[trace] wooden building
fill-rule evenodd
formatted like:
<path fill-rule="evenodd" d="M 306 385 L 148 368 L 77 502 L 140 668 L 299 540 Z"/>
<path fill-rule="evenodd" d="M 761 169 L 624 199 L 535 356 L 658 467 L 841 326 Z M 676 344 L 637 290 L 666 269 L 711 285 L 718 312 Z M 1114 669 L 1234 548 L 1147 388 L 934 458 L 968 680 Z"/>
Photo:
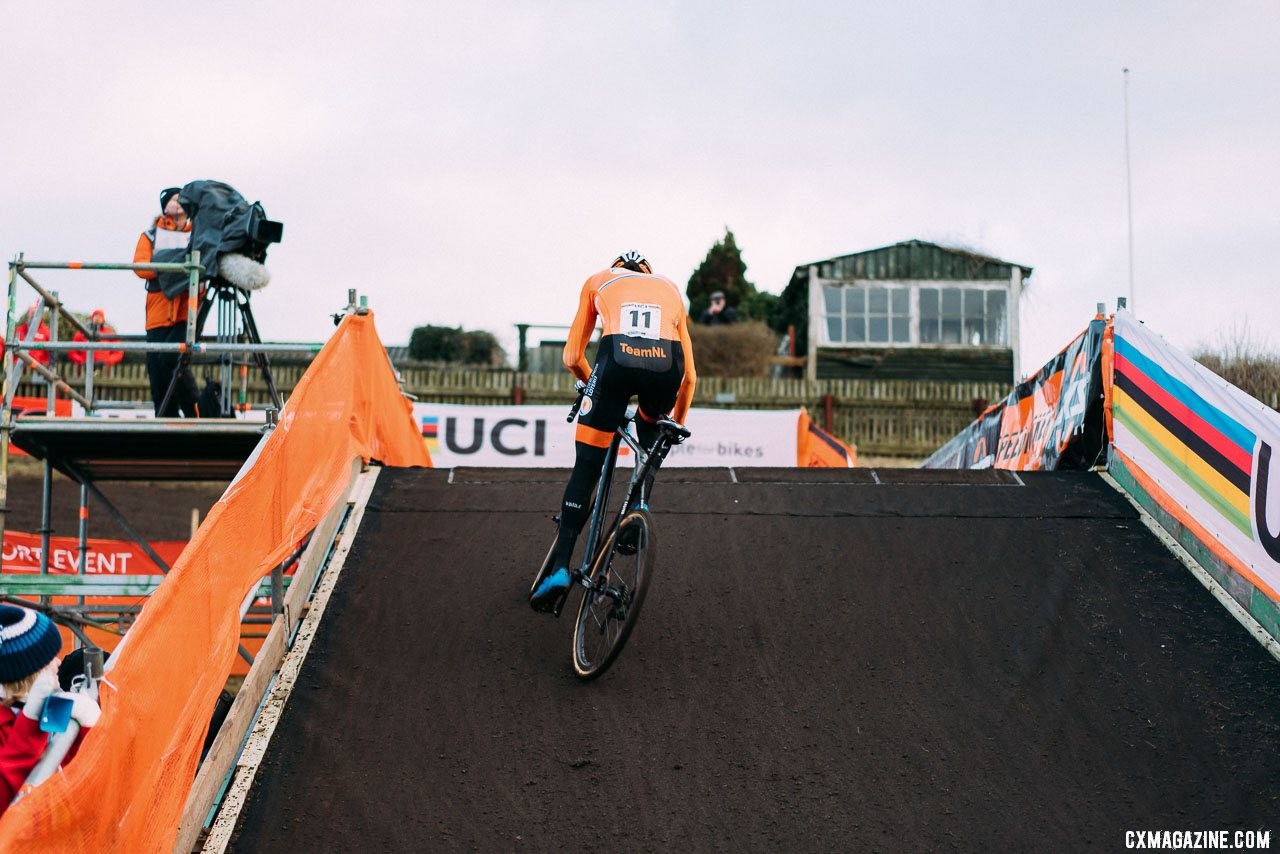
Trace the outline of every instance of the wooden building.
<path fill-rule="evenodd" d="M 809 379 L 851 378 L 952 380 L 1013 382 L 1018 379 L 1019 303 L 1032 268 L 967 250 L 911 239 L 901 243 L 797 266 L 784 295 L 784 302 L 807 302 L 807 327 L 803 333 Z"/>

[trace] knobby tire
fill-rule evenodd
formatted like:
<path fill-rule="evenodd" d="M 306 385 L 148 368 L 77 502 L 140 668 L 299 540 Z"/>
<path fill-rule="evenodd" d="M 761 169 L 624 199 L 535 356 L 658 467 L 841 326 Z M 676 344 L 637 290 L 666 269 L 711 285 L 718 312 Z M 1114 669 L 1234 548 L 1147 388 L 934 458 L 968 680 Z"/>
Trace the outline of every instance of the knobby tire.
<path fill-rule="evenodd" d="M 635 626 L 654 570 L 656 543 L 652 519 L 647 510 L 633 509 L 624 516 L 598 551 L 588 579 L 594 587 L 602 575 L 608 573 L 610 587 L 619 588 L 625 584 L 625 599 L 621 606 L 609 595 L 595 592 L 593 588 L 585 589 L 578 611 L 573 640 L 573 665 L 577 676 L 584 680 L 594 679 L 606 671 L 618 656 Z M 619 550 L 619 541 L 629 532 L 636 532 L 635 554 L 627 554 Z"/>

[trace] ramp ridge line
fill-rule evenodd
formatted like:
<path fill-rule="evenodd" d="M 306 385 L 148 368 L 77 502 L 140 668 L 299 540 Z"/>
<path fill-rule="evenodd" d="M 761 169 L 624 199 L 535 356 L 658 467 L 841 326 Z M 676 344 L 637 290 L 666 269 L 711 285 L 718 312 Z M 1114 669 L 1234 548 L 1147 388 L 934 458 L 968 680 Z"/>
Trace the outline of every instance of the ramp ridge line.
<path fill-rule="evenodd" d="M 1280 662 L 1280 645 L 1253 616 L 1238 603 L 1198 561 L 1140 504 L 1107 472 L 1100 471 L 1101 477 L 1136 509 L 1142 521 L 1170 551 L 1232 615 L 1276 660 Z"/>
<path fill-rule="evenodd" d="M 310 608 L 298 628 L 295 644 L 286 654 L 274 683 L 263 703 L 262 711 L 247 739 L 231 780 L 202 850 L 203 854 L 224 854 L 228 846 L 266 750 L 296 681 L 360 526 L 369 498 L 381 469 L 376 467 L 361 475 L 351 497 L 352 509 L 343 530 L 344 536 L 333 553 L 323 578 L 317 587 Z"/>

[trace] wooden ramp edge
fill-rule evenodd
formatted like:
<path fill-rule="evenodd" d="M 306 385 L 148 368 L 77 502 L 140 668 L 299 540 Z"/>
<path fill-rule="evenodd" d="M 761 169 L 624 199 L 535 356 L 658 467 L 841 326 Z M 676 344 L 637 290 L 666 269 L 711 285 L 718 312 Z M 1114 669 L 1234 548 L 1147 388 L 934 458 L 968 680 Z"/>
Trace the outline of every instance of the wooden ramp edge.
<path fill-rule="evenodd" d="M 364 467 L 358 458 L 352 461 L 352 476 L 345 494 L 322 520 L 301 557 L 281 615 L 277 616 L 237 696 L 194 781 L 173 849 L 176 854 L 189 854 L 193 851 L 224 852 L 262 758 L 324 612 L 330 595 L 361 523 L 367 502 L 382 468 Z M 202 849 L 198 847 L 203 829 L 216 803 L 218 810 Z M 314 582 L 323 568 L 324 574 L 317 586 Z M 220 805 L 217 799 L 226 787 Z"/>

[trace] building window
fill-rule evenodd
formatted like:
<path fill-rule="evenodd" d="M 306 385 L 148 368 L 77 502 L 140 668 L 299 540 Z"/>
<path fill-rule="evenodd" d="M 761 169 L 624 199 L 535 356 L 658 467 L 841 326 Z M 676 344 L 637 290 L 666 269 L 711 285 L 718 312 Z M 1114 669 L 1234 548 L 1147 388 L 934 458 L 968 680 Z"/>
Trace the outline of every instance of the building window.
<path fill-rule="evenodd" d="M 919 339 L 921 344 L 935 344 L 981 346 L 1007 346 L 1007 295 L 1003 288 L 936 288 L 926 287 L 919 290 Z"/>
<path fill-rule="evenodd" d="M 901 286 L 827 286 L 823 288 L 825 320 L 828 338 L 833 345 L 883 345 L 911 343 L 911 331 L 910 288 Z"/>

